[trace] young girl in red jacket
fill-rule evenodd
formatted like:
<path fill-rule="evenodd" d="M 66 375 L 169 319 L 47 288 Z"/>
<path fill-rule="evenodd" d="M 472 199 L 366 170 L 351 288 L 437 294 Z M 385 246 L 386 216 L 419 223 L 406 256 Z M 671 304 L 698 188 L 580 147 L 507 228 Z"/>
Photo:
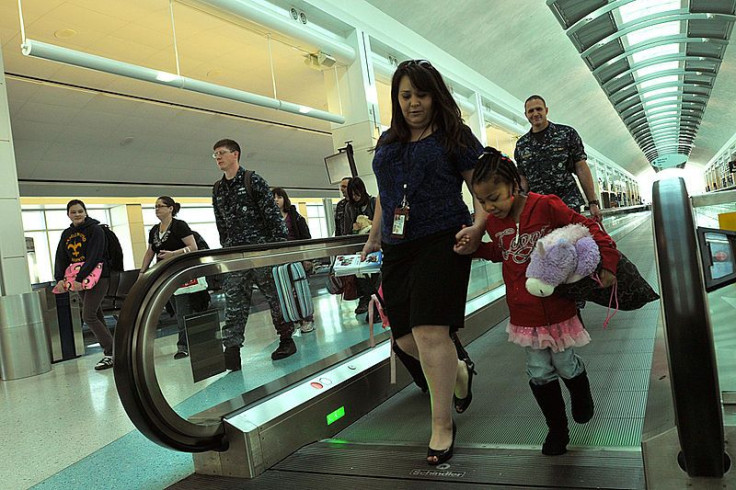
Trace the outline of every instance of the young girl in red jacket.
<path fill-rule="evenodd" d="M 588 377 L 582 359 L 574 353 L 574 348 L 589 344 L 590 338 L 578 314 L 575 301 L 554 294 L 544 298 L 531 295 L 525 287 L 527 266 L 538 239 L 555 229 L 574 223 L 581 223 L 589 229 L 600 250 L 602 269 L 599 274 L 602 284 L 607 287 L 614 283 L 619 254 L 612 239 L 595 222 L 571 210 L 556 196 L 522 192 L 519 174 L 515 165 L 510 159 L 493 148 L 486 148 L 476 165 L 471 183 L 474 194 L 488 214 L 486 228 L 492 242 L 481 244 L 474 255 L 496 262 L 501 262 L 510 319 L 507 329 L 510 341 L 525 348 L 527 357 L 526 365 L 530 388 L 544 415 L 549 431 L 542 447 L 542 453 L 546 455 L 559 455 L 565 453 L 569 438 L 566 411 L 558 378 L 562 378 L 571 395 L 573 419 L 579 423 L 586 423 L 593 417 L 594 408 Z"/>

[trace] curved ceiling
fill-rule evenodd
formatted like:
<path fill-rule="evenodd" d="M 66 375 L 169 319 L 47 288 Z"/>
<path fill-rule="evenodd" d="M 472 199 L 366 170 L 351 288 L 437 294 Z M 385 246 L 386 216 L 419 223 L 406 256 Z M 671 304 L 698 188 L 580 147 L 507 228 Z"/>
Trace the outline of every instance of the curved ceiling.
<path fill-rule="evenodd" d="M 689 0 L 639 0 L 593 1 L 549 0 L 548 4 L 577 50 L 650 163 L 656 167 L 664 168 L 679 160 L 669 157 L 674 154 L 690 155 L 731 36 L 735 18 L 736 0 Z"/>
<path fill-rule="evenodd" d="M 676 0 L 673 8 L 659 0 L 547 0 L 548 9 L 540 0 L 516 0 L 512 2 L 489 2 L 485 0 L 467 0 L 459 2 L 367 0 L 374 6 L 429 40 L 522 101 L 532 94 L 542 94 L 550 108 L 549 119 L 576 127 L 584 142 L 635 175 L 652 168 L 650 164 L 663 151 L 689 155 L 688 162 L 704 166 L 736 132 L 736 126 L 729 115 L 736 92 L 736 48 L 728 43 L 733 22 L 734 0 Z M 637 13 L 635 7 L 642 4 L 655 9 Z"/>

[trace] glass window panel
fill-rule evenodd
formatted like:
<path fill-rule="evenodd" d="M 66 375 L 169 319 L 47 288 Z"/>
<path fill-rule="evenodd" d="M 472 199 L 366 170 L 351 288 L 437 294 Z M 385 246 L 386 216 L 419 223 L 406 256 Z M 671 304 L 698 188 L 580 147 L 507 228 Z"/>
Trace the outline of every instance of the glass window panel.
<path fill-rule="evenodd" d="M 641 89 L 656 85 L 678 81 L 680 77 L 676 75 L 671 75 L 669 76 L 665 76 L 659 77 L 655 79 L 642 82 L 638 84 Z"/>
<path fill-rule="evenodd" d="M 215 215 L 212 206 L 205 206 L 199 205 L 197 206 L 183 206 L 177 216 L 177 218 L 181 219 L 189 223 L 215 223 Z"/>
<path fill-rule="evenodd" d="M 65 210 L 45 210 L 47 226 L 49 230 L 61 230 L 65 229 L 70 226 L 71 221 L 70 221 Z"/>
<path fill-rule="evenodd" d="M 624 23 L 627 23 L 642 17 L 653 14 L 678 9 L 680 8 L 680 0 L 638 0 L 624 5 L 619 8 L 619 12 Z"/>
<path fill-rule="evenodd" d="M 678 91 L 678 87 L 667 87 L 663 88 L 657 89 L 651 91 L 644 94 L 643 93 L 643 98 L 649 99 L 658 95 L 668 93 L 674 92 Z"/>
<path fill-rule="evenodd" d="M 630 46 L 631 46 L 665 36 L 669 36 L 679 34 L 681 30 L 680 22 L 667 22 L 665 23 L 647 27 L 631 32 L 625 36 Z"/>
<path fill-rule="evenodd" d="M 110 218 L 109 210 L 105 208 L 94 208 L 88 206 L 88 216 L 99 221 L 100 223 L 105 224 L 110 224 L 111 221 Z"/>
<path fill-rule="evenodd" d="M 144 225 L 148 226 L 149 228 L 154 225 L 159 223 L 159 221 L 155 214 L 155 210 L 153 206 L 148 207 L 142 207 L 142 212 Z"/>
<path fill-rule="evenodd" d="M 42 210 L 34 211 L 29 211 L 23 210 L 22 215 L 23 229 L 28 231 L 33 230 L 46 230 L 46 225 L 44 217 L 44 213 Z"/>
<path fill-rule="evenodd" d="M 645 67 L 635 71 L 636 77 L 643 77 L 661 71 L 673 70 L 679 68 L 679 62 L 675 61 L 669 62 L 660 63 Z"/>
<path fill-rule="evenodd" d="M 679 53 L 679 44 L 669 44 L 667 45 L 659 46 L 651 48 L 632 54 L 632 57 L 635 63 L 641 62 L 653 58 L 666 55 Z"/>
<path fill-rule="evenodd" d="M 669 101 L 677 101 L 679 97 L 673 96 L 669 97 L 664 97 L 653 100 L 646 101 L 644 102 L 644 106 L 646 106 L 658 103 Z"/>

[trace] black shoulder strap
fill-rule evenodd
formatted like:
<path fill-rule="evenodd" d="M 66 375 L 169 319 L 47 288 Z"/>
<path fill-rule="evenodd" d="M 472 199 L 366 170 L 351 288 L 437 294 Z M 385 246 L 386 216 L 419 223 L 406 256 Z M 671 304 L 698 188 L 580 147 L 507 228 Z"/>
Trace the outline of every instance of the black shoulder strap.
<path fill-rule="evenodd" d="M 252 176 L 254 172 L 251 170 L 247 170 L 244 172 L 243 179 L 244 183 L 248 196 L 254 201 L 255 201 L 254 194 L 253 196 L 252 181 Z"/>

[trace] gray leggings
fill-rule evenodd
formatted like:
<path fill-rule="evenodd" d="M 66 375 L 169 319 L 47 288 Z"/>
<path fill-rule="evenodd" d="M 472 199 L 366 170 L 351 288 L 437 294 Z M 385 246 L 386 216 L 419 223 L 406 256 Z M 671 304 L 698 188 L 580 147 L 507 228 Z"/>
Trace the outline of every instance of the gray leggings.
<path fill-rule="evenodd" d="M 96 286 L 88 290 L 84 290 L 79 292 L 83 307 L 82 312 L 82 319 L 87 324 L 94 334 L 97 340 L 103 348 L 105 356 L 112 356 L 113 350 L 113 338 L 105 322 L 101 307 L 101 304 L 108 289 L 109 279 L 104 277 L 99 280 Z"/>

